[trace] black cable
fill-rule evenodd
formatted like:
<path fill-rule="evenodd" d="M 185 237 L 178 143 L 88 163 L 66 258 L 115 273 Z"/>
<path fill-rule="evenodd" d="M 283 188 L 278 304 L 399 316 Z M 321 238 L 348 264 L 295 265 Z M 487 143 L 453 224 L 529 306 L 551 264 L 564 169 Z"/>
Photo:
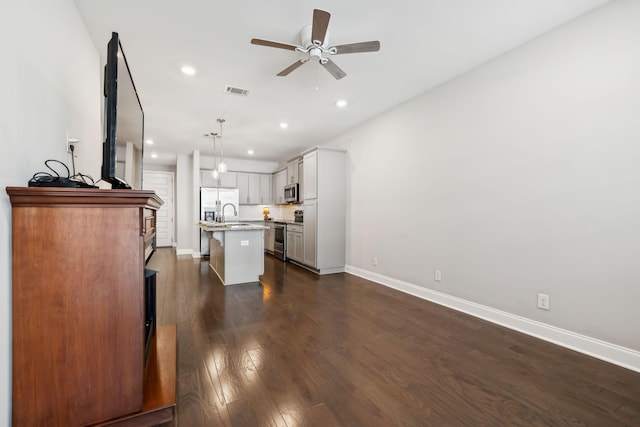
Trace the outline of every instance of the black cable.
<path fill-rule="evenodd" d="M 71 152 L 72 167 L 73 175 L 74 176 L 76 175 L 75 166 L 75 160 L 74 151 L 75 147 L 74 144 L 69 144 L 69 148 Z"/>
<path fill-rule="evenodd" d="M 85 187 L 87 188 L 96 187 L 96 183 L 91 176 L 80 173 L 75 173 L 75 164 L 73 160 L 73 145 L 71 145 L 73 168 L 75 174 L 71 175 L 70 171 L 66 164 L 58 160 L 52 159 L 45 160 L 45 165 L 52 173 L 44 171 L 36 172 L 32 177 L 28 184 L 31 186 L 73 186 L 71 185 L 57 185 L 60 183 L 64 183 L 64 181 L 72 181 L 78 184 L 77 187 Z M 61 176 L 61 174 L 52 167 L 51 163 L 56 163 L 63 166 L 66 171 L 66 176 Z"/>

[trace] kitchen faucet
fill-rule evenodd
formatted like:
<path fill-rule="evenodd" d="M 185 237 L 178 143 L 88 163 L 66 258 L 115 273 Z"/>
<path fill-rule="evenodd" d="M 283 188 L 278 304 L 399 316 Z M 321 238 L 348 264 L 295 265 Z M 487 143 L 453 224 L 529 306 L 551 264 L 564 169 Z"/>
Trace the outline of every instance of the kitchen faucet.
<path fill-rule="evenodd" d="M 232 206 L 234 214 L 234 216 L 238 216 L 237 211 L 234 204 L 230 203 L 226 203 L 222 208 L 220 217 L 221 221 L 220 222 L 224 223 L 225 221 L 224 211 L 227 206 Z"/>

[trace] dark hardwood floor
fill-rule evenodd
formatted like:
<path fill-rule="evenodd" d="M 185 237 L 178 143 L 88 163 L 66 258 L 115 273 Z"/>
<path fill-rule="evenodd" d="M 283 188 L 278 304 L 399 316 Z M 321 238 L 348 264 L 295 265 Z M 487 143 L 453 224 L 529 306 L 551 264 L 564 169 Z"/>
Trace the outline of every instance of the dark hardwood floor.
<path fill-rule="evenodd" d="M 175 256 L 173 249 L 159 249 L 148 266 L 158 270 L 158 315 L 160 324 L 176 323 L 178 332 L 178 403 L 173 427 L 222 426 L 368 426 L 640 426 L 640 374 L 592 358 L 437 305 L 348 274 L 319 276 L 267 255 L 261 284 L 225 286 L 209 275 L 207 261 Z"/>

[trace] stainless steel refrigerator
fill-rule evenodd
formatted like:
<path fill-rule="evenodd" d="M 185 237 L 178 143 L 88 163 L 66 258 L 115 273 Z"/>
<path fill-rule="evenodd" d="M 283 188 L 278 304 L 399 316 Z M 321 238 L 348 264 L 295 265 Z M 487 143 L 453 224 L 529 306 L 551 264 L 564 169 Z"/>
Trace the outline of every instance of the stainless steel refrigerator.
<path fill-rule="evenodd" d="M 200 220 L 204 220 L 213 221 L 218 215 L 224 215 L 226 222 L 238 221 L 239 217 L 239 189 L 200 187 Z M 210 252 L 209 249 L 209 240 L 208 233 L 201 230 L 201 235 L 200 250 L 201 256 L 208 256 Z M 221 211 L 223 207 L 226 207 L 222 213 Z M 227 204 L 233 205 L 233 208 Z"/>

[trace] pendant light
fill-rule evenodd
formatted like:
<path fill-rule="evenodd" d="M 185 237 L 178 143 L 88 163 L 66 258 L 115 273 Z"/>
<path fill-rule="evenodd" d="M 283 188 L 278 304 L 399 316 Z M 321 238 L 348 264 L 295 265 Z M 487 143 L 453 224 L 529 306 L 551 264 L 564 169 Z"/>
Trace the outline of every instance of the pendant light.
<path fill-rule="evenodd" d="M 222 140 L 222 125 L 225 121 L 225 119 L 219 118 L 217 120 L 220 125 L 220 131 L 219 135 L 221 140 L 221 159 L 219 163 L 217 165 L 217 170 L 219 173 L 223 173 L 227 172 L 227 166 L 225 162 L 224 161 L 223 146 L 224 144 Z"/>
<path fill-rule="evenodd" d="M 219 172 L 217 166 L 217 153 L 216 142 L 216 138 L 218 134 L 214 132 L 211 132 L 207 134 L 204 135 L 208 137 L 212 137 L 213 141 L 213 150 L 214 168 L 211 174 L 213 179 L 219 179 Z"/>
<path fill-rule="evenodd" d="M 214 163 L 214 168 L 212 172 L 212 177 L 215 179 L 219 179 L 219 172 L 217 168 L 217 155 L 216 142 L 216 138 L 218 134 L 212 132 L 213 140 Z"/>

